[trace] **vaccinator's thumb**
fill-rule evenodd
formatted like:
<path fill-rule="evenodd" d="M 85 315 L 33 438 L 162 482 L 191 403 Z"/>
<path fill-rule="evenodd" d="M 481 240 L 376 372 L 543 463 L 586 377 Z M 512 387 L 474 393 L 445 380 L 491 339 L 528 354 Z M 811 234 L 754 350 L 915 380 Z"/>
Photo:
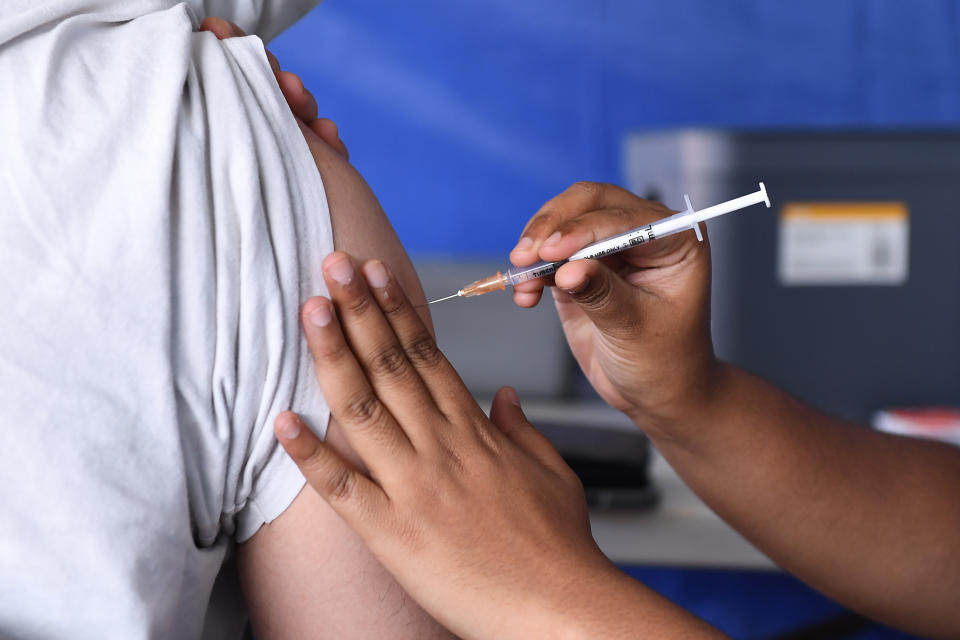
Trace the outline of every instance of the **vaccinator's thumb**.
<path fill-rule="evenodd" d="M 586 314 L 595 326 L 610 337 L 630 340 L 636 336 L 638 316 L 637 290 L 606 266 L 595 260 L 577 260 L 564 265 L 555 273 L 556 298 L 561 307 L 568 303 L 573 303 Z"/>

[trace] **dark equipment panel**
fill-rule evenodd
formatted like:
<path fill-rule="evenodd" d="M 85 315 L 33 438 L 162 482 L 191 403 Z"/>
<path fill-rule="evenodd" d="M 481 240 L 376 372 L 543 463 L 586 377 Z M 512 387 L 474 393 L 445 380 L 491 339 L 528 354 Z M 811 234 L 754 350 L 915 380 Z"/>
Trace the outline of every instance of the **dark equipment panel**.
<path fill-rule="evenodd" d="M 693 134 L 700 143 L 690 144 L 690 133 L 677 132 L 674 153 L 663 153 L 670 145 L 670 133 L 636 134 L 627 143 L 629 183 L 637 193 L 690 194 L 695 206 L 702 207 L 755 190 L 758 181 L 765 181 L 774 208 L 727 216 L 709 224 L 715 271 L 713 297 L 715 343 L 719 356 L 757 374 L 829 413 L 865 423 L 876 410 L 890 406 L 960 405 L 960 185 L 960 134 L 953 132 L 888 133 L 874 132 L 828 133 L 698 132 Z M 905 284 L 896 286 L 786 286 L 777 278 L 779 208 L 790 202 L 872 202 L 903 201 L 909 209 L 909 275 Z M 655 169 L 656 155 L 673 159 L 672 166 Z"/>

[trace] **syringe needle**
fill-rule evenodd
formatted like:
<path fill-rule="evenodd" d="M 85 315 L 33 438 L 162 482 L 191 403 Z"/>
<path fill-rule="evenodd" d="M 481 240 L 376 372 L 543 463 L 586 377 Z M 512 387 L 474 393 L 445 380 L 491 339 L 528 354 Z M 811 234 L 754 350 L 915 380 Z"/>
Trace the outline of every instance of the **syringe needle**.
<path fill-rule="evenodd" d="M 430 305 L 457 297 L 458 297 L 462 294 L 459 290 L 455 294 L 425 303 L 425 305 L 417 305 L 422 306 Z"/>

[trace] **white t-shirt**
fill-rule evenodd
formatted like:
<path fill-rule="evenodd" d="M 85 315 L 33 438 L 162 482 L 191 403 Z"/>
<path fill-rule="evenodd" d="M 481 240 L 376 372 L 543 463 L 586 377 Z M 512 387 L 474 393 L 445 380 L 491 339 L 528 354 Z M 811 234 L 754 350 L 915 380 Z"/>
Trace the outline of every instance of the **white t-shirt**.
<path fill-rule="evenodd" d="M 243 623 L 243 607 L 229 579 L 214 583 L 234 541 L 243 541 L 285 509 L 303 486 L 303 478 L 273 438 L 272 418 L 288 407 L 308 415 L 316 428 L 324 429 L 329 413 L 318 392 L 298 321 L 298 306 L 307 296 L 324 292 L 318 265 L 333 245 L 325 192 L 313 160 L 270 71 L 259 37 L 217 41 L 212 34 L 194 32 L 204 14 L 223 16 L 268 39 L 306 13 L 319 0 L 190 0 L 1 0 L 0 5 L 0 638 L 234 638 Z"/>

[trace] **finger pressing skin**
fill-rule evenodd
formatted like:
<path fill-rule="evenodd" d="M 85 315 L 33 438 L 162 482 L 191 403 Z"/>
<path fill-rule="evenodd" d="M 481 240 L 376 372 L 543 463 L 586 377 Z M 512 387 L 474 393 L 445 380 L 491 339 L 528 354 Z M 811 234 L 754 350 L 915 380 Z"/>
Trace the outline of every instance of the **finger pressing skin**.
<path fill-rule="evenodd" d="M 269 50 L 265 48 L 265 53 L 267 57 L 269 63 L 272 70 L 275 75 L 281 73 L 281 67 L 279 62 L 275 55 Z"/>
<path fill-rule="evenodd" d="M 200 31 L 208 31 L 214 34 L 220 40 L 226 39 L 234 36 L 234 30 L 230 23 L 218 17 L 210 16 L 201 21 Z"/>
<path fill-rule="evenodd" d="M 343 252 L 334 252 L 323 261 L 323 270 L 347 340 L 368 381 L 382 403 L 405 429 L 416 423 L 435 420 L 441 416 L 418 370 L 408 358 L 405 350 L 361 273 L 356 268 L 352 258 Z M 381 299 L 383 290 L 389 283 L 389 278 L 381 262 L 375 261 L 367 276 L 379 291 L 376 297 Z"/>
<path fill-rule="evenodd" d="M 315 364 L 315 373 L 325 398 L 334 416 L 343 427 L 344 436 L 375 477 L 380 477 L 396 464 L 412 460 L 415 450 L 406 435 L 377 397 L 369 383 L 361 366 L 345 339 L 332 305 L 326 298 L 318 297 L 307 302 L 303 309 L 303 326 Z"/>
<path fill-rule="evenodd" d="M 304 86 L 301 79 L 295 73 L 280 71 L 276 75 L 279 86 L 293 113 L 307 124 L 318 118 L 318 107 L 315 98 Z"/>
<path fill-rule="evenodd" d="M 318 163 L 321 162 L 321 158 L 326 156 L 327 152 L 331 151 L 343 157 L 343 154 L 338 147 L 345 149 L 341 144 L 337 144 L 337 141 L 330 141 L 322 137 L 311 127 L 307 125 L 297 117 L 296 122 L 314 158 Z"/>
<path fill-rule="evenodd" d="M 325 118 L 318 118 L 309 124 L 310 129 L 341 155 L 344 159 L 349 160 L 349 152 L 345 144 L 339 136 L 338 126 L 332 120 Z"/>
<path fill-rule="evenodd" d="M 244 31 L 237 25 L 233 23 L 217 17 L 209 16 L 203 20 L 200 27 L 200 31 L 208 31 L 213 33 L 217 38 L 221 40 L 233 37 L 241 37 L 246 35 Z M 280 72 L 280 65 L 278 60 L 269 50 L 265 50 L 266 55 L 272 70 L 276 74 Z"/>
<path fill-rule="evenodd" d="M 233 37 L 244 37 L 248 34 L 236 24 L 230 21 L 227 21 L 231 29 Z"/>
<path fill-rule="evenodd" d="M 439 349 L 432 335 L 387 266 L 380 261 L 374 260 L 364 264 L 364 273 L 379 306 L 396 336 L 408 362 L 412 364 L 431 397 L 431 406 L 437 406 L 445 415 L 462 414 L 466 407 L 476 408 L 475 401 L 455 370 Z M 436 425 L 436 421 L 417 424 L 412 422 L 404 425 L 414 443 L 418 442 L 417 438 L 437 438 L 429 431 Z"/>
<path fill-rule="evenodd" d="M 200 31 L 210 31 L 214 33 L 218 39 L 224 39 L 232 37 L 243 37 L 247 35 L 239 26 L 234 23 L 215 16 L 209 16 L 201 22 Z"/>
<path fill-rule="evenodd" d="M 299 416 L 291 412 L 284 412 L 277 417 L 274 427 L 278 440 L 297 465 L 312 488 L 349 524 L 361 534 L 382 519 L 389 506 L 386 496 L 381 488 L 343 459 L 334 449 L 323 442 L 307 428 Z"/>

